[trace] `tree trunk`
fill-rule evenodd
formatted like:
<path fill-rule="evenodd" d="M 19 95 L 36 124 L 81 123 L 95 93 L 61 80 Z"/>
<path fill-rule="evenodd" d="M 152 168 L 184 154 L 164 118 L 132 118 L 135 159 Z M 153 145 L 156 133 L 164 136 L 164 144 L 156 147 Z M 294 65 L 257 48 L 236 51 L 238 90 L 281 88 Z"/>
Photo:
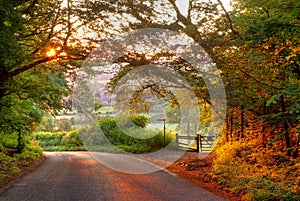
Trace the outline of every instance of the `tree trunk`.
<path fill-rule="evenodd" d="M 244 108 L 245 107 L 241 106 L 240 117 L 240 138 L 244 138 Z"/>
<path fill-rule="evenodd" d="M 21 153 L 23 148 L 22 143 L 22 128 L 19 128 L 18 135 L 18 139 L 17 152 L 20 153 Z"/>
<path fill-rule="evenodd" d="M 233 137 L 233 113 L 231 110 L 230 114 L 230 118 L 229 116 L 230 120 L 230 124 L 229 122 L 230 128 L 230 137 L 232 141 Z"/>
<path fill-rule="evenodd" d="M 287 152 L 287 156 L 291 156 L 291 142 L 289 134 L 289 128 L 288 123 L 284 118 L 283 120 L 283 130 L 285 138 L 285 141 L 287 150 L 286 154 Z M 282 94 L 281 99 L 281 109 L 284 114 L 285 111 L 285 104 L 284 97 Z"/>
<path fill-rule="evenodd" d="M 228 114 L 226 114 L 226 124 L 225 137 L 225 141 L 228 142 L 229 140 L 229 130 L 230 122 L 229 118 L 230 118 Z"/>
<path fill-rule="evenodd" d="M 266 126 L 264 122 L 262 124 L 262 128 L 261 132 L 262 142 L 263 148 L 266 148 L 266 140 L 267 142 L 266 137 L 266 132 L 265 134 L 266 130 Z M 263 116 L 267 115 L 266 114 L 266 103 L 267 105 L 266 101 L 264 101 L 263 110 Z"/>
<path fill-rule="evenodd" d="M 294 150 L 293 157 L 295 158 L 299 157 L 299 151 L 300 137 L 300 133 L 297 133 L 297 138 L 295 152 Z"/>

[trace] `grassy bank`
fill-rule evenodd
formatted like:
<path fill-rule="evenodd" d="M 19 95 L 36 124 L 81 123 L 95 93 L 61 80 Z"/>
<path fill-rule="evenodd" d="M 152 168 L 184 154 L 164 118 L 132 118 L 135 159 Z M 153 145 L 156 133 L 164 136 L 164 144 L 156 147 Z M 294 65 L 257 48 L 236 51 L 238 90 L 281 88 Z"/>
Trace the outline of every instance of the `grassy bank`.
<path fill-rule="evenodd" d="M 217 179 L 222 188 L 228 189 L 229 191 L 242 196 L 245 200 L 256 201 L 296 201 L 300 200 L 300 159 L 298 158 L 287 157 L 286 154 L 271 147 L 265 147 L 258 146 L 259 143 L 254 140 L 250 141 L 227 143 L 217 148 L 216 151 L 217 157 L 213 164 L 212 176 Z"/>
<path fill-rule="evenodd" d="M 7 149 L 3 147 L 1 148 L 0 157 L 0 189 L 16 176 L 18 176 L 21 171 L 25 168 L 29 167 L 33 163 L 36 161 L 41 159 L 43 153 L 41 148 L 33 145 L 28 145 L 23 151 L 22 153 L 10 154 L 7 150 Z"/>

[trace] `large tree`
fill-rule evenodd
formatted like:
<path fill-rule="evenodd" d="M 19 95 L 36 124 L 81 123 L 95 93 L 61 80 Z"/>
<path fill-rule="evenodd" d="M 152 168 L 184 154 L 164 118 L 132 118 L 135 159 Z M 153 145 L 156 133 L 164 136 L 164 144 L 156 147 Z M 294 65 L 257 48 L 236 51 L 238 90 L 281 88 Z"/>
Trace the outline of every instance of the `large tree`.
<path fill-rule="evenodd" d="M 65 106 L 62 97 L 67 95 L 69 91 L 69 86 L 66 79 L 68 75 L 72 75 L 72 70 L 80 65 L 80 60 L 85 58 L 91 47 L 89 42 L 80 43 L 78 33 L 80 29 L 83 25 L 75 18 L 72 9 L 72 2 L 68 0 L 66 5 L 62 5 L 61 1 L 52 0 L 48 1 L 40 0 L 14 1 L 2 0 L 0 6 L 0 96 L 0 119 L 1 135 L 18 132 L 21 138 L 20 129 L 24 133 L 29 132 L 33 127 L 34 123 L 39 123 L 41 111 L 42 110 L 55 114 Z"/>

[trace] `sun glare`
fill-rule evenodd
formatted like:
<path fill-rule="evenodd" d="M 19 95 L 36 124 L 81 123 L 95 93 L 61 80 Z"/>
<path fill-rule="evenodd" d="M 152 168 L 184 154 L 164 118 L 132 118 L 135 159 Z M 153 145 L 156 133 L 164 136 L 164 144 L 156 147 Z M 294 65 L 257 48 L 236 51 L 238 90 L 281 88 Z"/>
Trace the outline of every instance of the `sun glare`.
<path fill-rule="evenodd" d="M 53 48 L 52 48 L 45 54 L 49 57 L 52 57 L 56 55 L 56 50 Z"/>

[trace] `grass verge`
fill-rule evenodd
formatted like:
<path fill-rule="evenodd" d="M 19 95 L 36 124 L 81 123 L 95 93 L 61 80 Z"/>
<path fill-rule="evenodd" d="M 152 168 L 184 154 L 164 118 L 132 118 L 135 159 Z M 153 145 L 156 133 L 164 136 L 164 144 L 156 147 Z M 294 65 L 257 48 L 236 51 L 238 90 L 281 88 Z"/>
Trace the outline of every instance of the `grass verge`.
<path fill-rule="evenodd" d="M 7 189 L 10 185 L 11 183 L 20 178 L 24 175 L 33 170 L 44 160 L 42 149 L 38 147 L 31 147 L 24 150 L 23 153 L 17 154 L 12 155 L 14 156 L 9 156 L 8 154 L 4 152 L 0 152 L 0 193 Z"/>

